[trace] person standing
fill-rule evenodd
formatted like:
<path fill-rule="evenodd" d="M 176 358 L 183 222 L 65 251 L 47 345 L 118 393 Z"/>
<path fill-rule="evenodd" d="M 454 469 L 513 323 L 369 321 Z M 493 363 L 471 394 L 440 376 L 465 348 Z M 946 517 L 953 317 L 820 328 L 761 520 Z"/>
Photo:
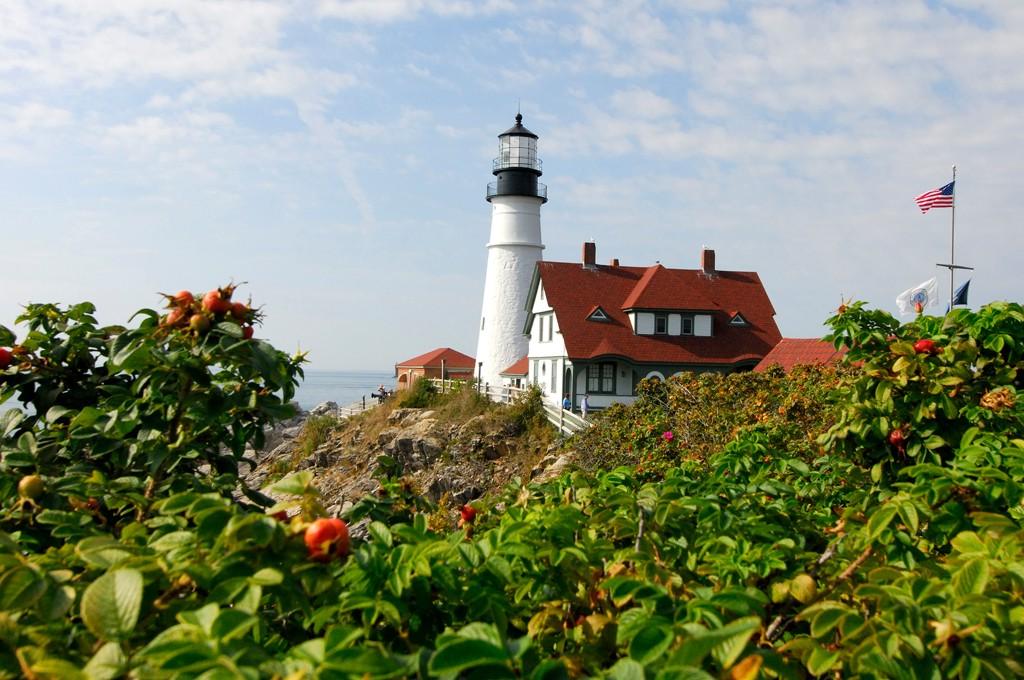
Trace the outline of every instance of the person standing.
<path fill-rule="evenodd" d="M 562 406 L 563 410 L 572 411 L 572 402 L 570 399 L 568 394 L 565 394 L 562 402 Z"/>
<path fill-rule="evenodd" d="M 581 414 L 583 419 L 587 418 L 589 408 L 589 404 L 588 395 L 584 394 L 581 399 Z"/>

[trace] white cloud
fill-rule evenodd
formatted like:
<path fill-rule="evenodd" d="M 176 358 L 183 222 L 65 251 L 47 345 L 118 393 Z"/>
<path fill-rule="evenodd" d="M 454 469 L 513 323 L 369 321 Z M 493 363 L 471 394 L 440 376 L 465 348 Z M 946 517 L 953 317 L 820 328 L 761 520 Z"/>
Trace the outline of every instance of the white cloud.
<path fill-rule="evenodd" d="M 66 126 L 72 123 L 74 116 L 69 110 L 37 102 L 29 102 L 15 106 L 0 106 L 0 136 L 6 131 L 12 131 L 24 134 L 36 130 L 50 130 Z"/>
<path fill-rule="evenodd" d="M 656 119 L 663 118 L 673 115 L 677 109 L 674 103 L 670 99 L 660 96 L 649 89 L 637 88 L 626 90 L 620 90 L 613 93 L 611 97 L 611 104 L 620 113 L 627 116 L 636 116 L 647 119 Z"/>
<path fill-rule="evenodd" d="M 443 16 L 457 16 L 468 17 L 483 14 L 512 11 L 516 5 L 512 0 L 321 0 L 317 6 L 317 12 L 320 16 L 356 22 L 385 23 L 415 19 L 422 12 L 428 12 Z"/>
<path fill-rule="evenodd" d="M 13 20 L 0 23 L 0 72 L 5 78 L 57 86 L 70 83 L 76 86 L 102 87 L 149 78 L 164 78 L 177 81 L 237 72 L 281 58 L 277 45 L 282 25 L 290 11 L 286 5 L 269 2 L 244 2 L 237 0 L 213 3 L 196 0 L 154 0 L 150 2 L 94 2 L 74 0 L 9 0 L 5 7 L 5 19 L 12 15 Z"/>

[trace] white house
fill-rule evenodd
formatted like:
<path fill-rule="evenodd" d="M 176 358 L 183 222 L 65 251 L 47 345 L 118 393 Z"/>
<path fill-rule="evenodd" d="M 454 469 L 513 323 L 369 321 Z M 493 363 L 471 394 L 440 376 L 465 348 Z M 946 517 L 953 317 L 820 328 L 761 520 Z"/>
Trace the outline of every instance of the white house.
<path fill-rule="evenodd" d="M 621 266 L 616 259 L 605 265 L 596 265 L 596 244 L 584 243 L 581 263 L 540 261 L 536 264 L 526 304 L 527 316 L 522 332 L 529 338 L 527 354 L 527 381 L 539 386 L 548 401 L 558 404 L 567 393 L 577 408 L 582 395 L 587 394 L 592 408 L 634 400 L 638 381 L 645 378 L 663 379 L 683 371 L 708 371 L 729 372 L 751 370 L 782 338 L 774 319 L 775 312 L 757 273 L 716 270 L 714 250 L 703 249 L 699 270 L 670 269 L 658 264 L 646 267 Z"/>

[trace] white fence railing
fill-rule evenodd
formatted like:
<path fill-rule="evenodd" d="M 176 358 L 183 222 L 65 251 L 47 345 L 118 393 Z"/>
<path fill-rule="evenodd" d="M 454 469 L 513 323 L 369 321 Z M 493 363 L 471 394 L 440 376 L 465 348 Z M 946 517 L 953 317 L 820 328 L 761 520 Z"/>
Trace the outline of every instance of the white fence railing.
<path fill-rule="evenodd" d="M 541 399 L 546 419 L 564 435 L 568 436 L 592 426 L 591 422 L 572 412 Z M 477 390 L 493 401 L 500 403 L 511 403 L 519 396 L 528 392 L 529 388 L 518 388 L 510 386 L 493 386 L 486 383 L 477 386 Z M 465 381 L 430 379 L 430 382 L 442 392 L 461 388 Z"/>

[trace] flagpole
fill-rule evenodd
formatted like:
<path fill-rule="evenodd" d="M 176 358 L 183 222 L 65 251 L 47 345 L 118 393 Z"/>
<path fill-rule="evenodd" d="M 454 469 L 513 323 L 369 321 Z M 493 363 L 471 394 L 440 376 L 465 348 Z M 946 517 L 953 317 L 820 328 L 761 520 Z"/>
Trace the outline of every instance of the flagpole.
<path fill-rule="evenodd" d="M 953 199 L 951 208 L 951 249 L 950 268 L 949 309 L 952 311 L 954 291 L 954 273 L 956 265 L 955 260 L 955 192 L 956 170 L 956 165 L 952 165 L 953 191 Z"/>

